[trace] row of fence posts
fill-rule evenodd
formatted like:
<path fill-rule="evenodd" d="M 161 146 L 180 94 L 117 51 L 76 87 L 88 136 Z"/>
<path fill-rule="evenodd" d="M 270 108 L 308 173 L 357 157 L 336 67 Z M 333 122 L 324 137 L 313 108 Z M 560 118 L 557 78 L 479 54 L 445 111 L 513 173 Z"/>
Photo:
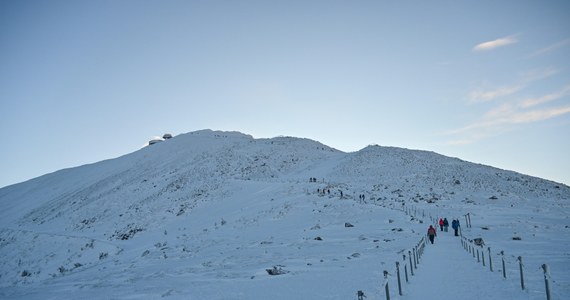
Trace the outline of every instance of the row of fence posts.
<path fill-rule="evenodd" d="M 414 270 L 417 269 L 424 252 L 427 243 L 425 235 L 411 250 L 408 250 L 408 255 L 404 254 L 402 255 L 403 259 L 404 279 L 407 284 L 410 280 L 410 276 L 414 276 Z M 403 294 L 402 286 L 401 265 L 399 261 L 395 262 L 396 268 L 396 275 L 399 295 L 402 296 Z M 390 300 L 390 290 L 388 276 L 391 274 L 386 270 L 383 271 L 384 279 L 383 287 L 386 295 L 386 300 Z M 401 209 L 406 215 L 417 217 L 418 212 L 417 208 L 403 206 Z M 362 300 L 366 297 L 363 291 L 359 290 L 357 293 L 358 300 Z M 425 210 L 422 210 L 421 214 L 424 218 L 426 215 Z M 430 214 L 430 220 L 435 220 Z"/>
<path fill-rule="evenodd" d="M 403 264 L 404 278 L 406 283 L 409 283 L 410 278 L 408 274 L 408 264 L 409 266 L 409 271 L 411 276 L 414 276 L 414 270 L 417 269 L 424 252 L 426 244 L 426 238 L 422 236 L 422 238 L 410 251 L 409 249 L 406 257 L 406 253 L 402 255 L 403 259 Z M 396 275 L 399 295 L 402 296 L 403 295 L 402 284 L 401 264 L 398 260 L 395 264 L 396 266 Z M 385 290 L 386 300 L 390 300 L 390 289 L 388 281 L 388 277 L 389 273 L 387 270 L 384 270 L 384 281 L 383 285 Z"/>
<path fill-rule="evenodd" d="M 463 248 L 473 256 L 477 258 L 478 263 L 482 263 L 484 267 L 486 266 L 484 249 L 483 244 L 479 245 L 475 244 L 474 239 L 470 240 L 464 237 L 463 236 L 461 240 Z M 546 297 L 547 300 L 551 300 L 550 282 L 550 276 L 547 264 L 543 264 L 542 267 L 544 274 Z M 525 286 L 522 257 L 518 256 L 517 260 L 519 263 L 520 277 L 520 281 L 521 289 L 525 291 Z M 504 279 L 507 279 L 505 260 L 504 255 L 504 251 L 501 251 L 502 269 L 502 274 Z M 491 248 L 487 247 L 488 256 L 488 260 L 489 270 L 493 273 L 493 264 L 491 252 Z M 481 248 L 481 251 L 478 250 Z"/>
<path fill-rule="evenodd" d="M 396 268 L 396 276 L 397 278 L 398 292 L 401 297 L 403 295 L 401 269 L 401 265 L 403 265 L 405 283 L 409 283 L 410 279 L 410 276 L 414 276 L 414 269 L 417 269 L 424 252 L 426 245 L 427 241 L 425 236 L 420 239 L 420 241 L 410 250 L 408 250 L 407 255 L 405 254 L 402 255 L 402 264 L 398 261 L 395 262 Z M 384 277 L 384 281 L 383 286 L 386 296 L 386 300 L 390 300 L 390 290 L 388 277 L 390 274 L 386 269 L 383 272 Z M 366 297 L 363 291 L 359 290 L 357 293 L 358 300 L 362 300 Z M 404 210 L 405 213 L 411 215 L 411 211 Z"/>

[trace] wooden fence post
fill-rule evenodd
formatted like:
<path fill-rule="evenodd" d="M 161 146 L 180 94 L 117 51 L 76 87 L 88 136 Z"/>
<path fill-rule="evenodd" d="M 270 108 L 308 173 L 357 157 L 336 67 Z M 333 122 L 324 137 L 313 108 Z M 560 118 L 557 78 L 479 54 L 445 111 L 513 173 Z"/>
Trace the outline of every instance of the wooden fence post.
<path fill-rule="evenodd" d="M 400 275 L 400 271 L 399 262 L 396 262 L 397 278 L 398 285 L 399 295 L 402 296 L 402 289 Z"/>
<path fill-rule="evenodd" d="M 385 286 L 386 300 L 390 300 L 389 287 L 387 278 L 388 274 L 389 273 L 385 270 L 384 270 Z"/>
<path fill-rule="evenodd" d="M 411 249 L 413 250 L 414 260 L 414 268 L 417 269 L 417 261 L 416 250 L 415 248 Z"/>
<path fill-rule="evenodd" d="M 407 266 L 405 262 L 406 262 L 406 256 L 405 254 L 403 255 L 404 267 L 405 275 L 406 283 L 409 283 L 408 273 L 407 268 Z"/>
<path fill-rule="evenodd" d="M 503 276 L 506 279 L 505 261 L 504 258 L 504 251 L 501 251 L 502 260 Z"/>
<path fill-rule="evenodd" d="M 542 267 L 544 271 L 545 286 L 546 292 L 547 300 L 551 300 L 551 295 L 550 291 L 549 278 L 548 266 L 545 264 L 543 264 Z"/>
<path fill-rule="evenodd" d="M 408 250 L 408 254 L 410 266 L 411 275 L 414 276 L 414 273 L 413 268 L 414 270 L 412 263 L 412 259 L 411 252 L 412 251 Z"/>
<path fill-rule="evenodd" d="M 490 271 L 493 272 L 492 259 L 491 255 L 491 251 L 490 247 L 488 247 L 489 261 L 489 263 Z"/>
<path fill-rule="evenodd" d="M 520 256 L 518 256 L 519 263 L 520 269 L 520 275 L 521 285 L 521 289 L 523 290 L 525 289 L 524 280 L 523 268 L 522 257 Z"/>

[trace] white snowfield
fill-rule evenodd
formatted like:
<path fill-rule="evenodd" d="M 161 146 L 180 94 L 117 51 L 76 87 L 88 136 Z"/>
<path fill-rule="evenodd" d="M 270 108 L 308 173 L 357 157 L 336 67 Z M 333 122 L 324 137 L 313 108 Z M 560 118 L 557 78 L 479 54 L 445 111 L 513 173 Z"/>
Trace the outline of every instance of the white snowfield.
<path fill-rule="evenodd" d="M 388 282 L 391 299 L 546 299 L 542 264 L 549 265 L 552 299 L 570 299 L 570 187 L 558 183 L 443 156 L 430 152 L 371 145 L 355 153 L 344 153 L 312 140 L 287 137 L 256 139 L 241 133 L 203 130 L 174 137 L 122 157 L 53 173 L 0 189 L 0 299 L 356 299 L 360 290 L 367 300 L 386 299 L 384 283 Z M 459 239 L 451 232 L 439 232 L 435 244 L 427 246 L 414 275 L 402 284 L 403 296 L 398 294 L 395 262 L 400 262 L 402 270 L 410 264 L 402 258 L 425 236 L 429 224 L 439 217 L 460 220 L 465 238 L 483 238 L 494 263 L 493 273 L 463 249 Z M 523 259 L 526 290 L 520 288 L 518 256 Z M 507 279 L 503 279 L 501 257 L 505 258 Z M 467 212 L 471 218 L 472 228 L 465 226 Z"/>

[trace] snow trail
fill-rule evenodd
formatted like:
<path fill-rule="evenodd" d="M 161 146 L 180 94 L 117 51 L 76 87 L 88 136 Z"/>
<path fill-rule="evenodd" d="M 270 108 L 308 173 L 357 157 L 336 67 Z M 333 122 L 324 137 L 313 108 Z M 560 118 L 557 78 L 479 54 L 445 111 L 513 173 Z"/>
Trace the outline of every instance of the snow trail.
<path fill-rule="evenodd" d="M 428 242 L 426 249 L 418 267 L 415 271 L 415 276 L 410 277 L 410 284 L 404 285 L 403 300 L 449 299 L 476 300 L 489 299 L 530 299 L 528 294 L 515 286 L 512 282 L 506 281 L 498 274 L 490 272 L 488 264 L 484 266 L 480 263 L 470 253 L 465 251 L 461 245 L 460 238 L 453 235 L 453 231 L 448 232 L 438 232 L 433 245 Z"/>

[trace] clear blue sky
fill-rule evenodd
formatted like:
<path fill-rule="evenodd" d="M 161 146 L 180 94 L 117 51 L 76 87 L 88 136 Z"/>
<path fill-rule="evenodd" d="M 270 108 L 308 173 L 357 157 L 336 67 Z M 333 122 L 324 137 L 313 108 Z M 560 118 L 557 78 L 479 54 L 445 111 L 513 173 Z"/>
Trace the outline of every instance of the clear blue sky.
<path fill-rule="evenodd" d="M 115 157 L 135 151 L 153 137 L 165 133 L 179 134 L 202 129 L 242 131 L 257 138 L 284 135 L 314 139 L 344 151 L 356 151 L 370 144 L 425 150 L 570 184 L 570 1 L 289 1 L 116 1 L 0 0 L 0 132 L 3 137 L 0 159 L 0 187 L 30 179 L 53 171 Z"/>

